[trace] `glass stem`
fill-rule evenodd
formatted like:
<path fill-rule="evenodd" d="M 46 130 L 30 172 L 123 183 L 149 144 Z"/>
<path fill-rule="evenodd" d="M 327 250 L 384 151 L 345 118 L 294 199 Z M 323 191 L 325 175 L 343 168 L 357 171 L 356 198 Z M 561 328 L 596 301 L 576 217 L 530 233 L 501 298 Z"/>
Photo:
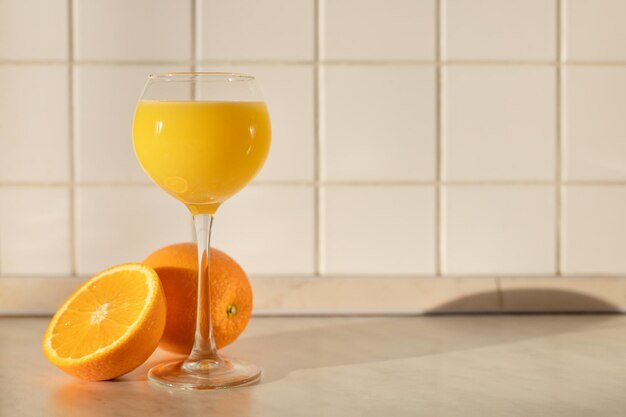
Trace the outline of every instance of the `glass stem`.
<path fill-rule="evenodd" d="M 208 370 L 222 364 L 222 360 L 218 355 L 215 343 L 211 318 L 210 273 L 209 269 L 210 261 L 210 240 L 213 216 L 208 214 L 195 214 L 194 221 L 197 242 L 198 262 L 198 289 L 195 338 L 194 345 L 191 354 L 185 362 L 184 367 L 190 370 Z"/>

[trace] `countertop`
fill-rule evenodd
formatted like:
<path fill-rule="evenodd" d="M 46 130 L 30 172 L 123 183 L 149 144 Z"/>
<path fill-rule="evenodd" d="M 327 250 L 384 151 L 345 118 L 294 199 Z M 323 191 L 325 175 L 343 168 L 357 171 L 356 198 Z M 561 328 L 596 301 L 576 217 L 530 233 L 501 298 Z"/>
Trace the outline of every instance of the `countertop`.
<path fill-rule="evenodd" d="M 145 380 L 146 369 L 171 355 L 158 351 L 140 368 L 118 380 L 94 383 L 79 381 L 63 374 L 45 360 L 40 350 L 40 341 L 48 318 L 0 318 L 0 416 L 24 417 L 175 416 L 239 416 L 317 416 L 482 416 L 623 416 L 626 412 L 626 315 L 572 315 L 444 316 L 412 317 L 254 317 L 244 335 L 223 352 L 256 362 L 264 368 L 264 377 L 258 385 L 228 390 L 204 392 L 174 392 L 150 385 Z"/>

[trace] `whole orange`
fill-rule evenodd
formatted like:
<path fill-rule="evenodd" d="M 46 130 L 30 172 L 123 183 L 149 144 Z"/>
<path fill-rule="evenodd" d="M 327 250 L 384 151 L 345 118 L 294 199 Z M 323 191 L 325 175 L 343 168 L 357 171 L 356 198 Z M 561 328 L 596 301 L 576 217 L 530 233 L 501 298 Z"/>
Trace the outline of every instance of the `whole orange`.
<path fill-rule="evenodd" d="M 195 243 L 181 243 L 164 247 L 152 253 L 144 260 L 144 264 L 154 268 L 161 280 L 167 304 L 167 311 L 165 328 L 159 347 L 171 352 L 188 354 L 191 350 L 194 342 L 197 298 L 197 249 Z M 216 344 L 218 349 L 231 343 L 244 331 L 250 319 L 252 308 L 252 292 L 250 284 L 244 271 L 234 260 L 225 253 L 212 247 L 210 253 L 210 282 L 211 316 Z"/>

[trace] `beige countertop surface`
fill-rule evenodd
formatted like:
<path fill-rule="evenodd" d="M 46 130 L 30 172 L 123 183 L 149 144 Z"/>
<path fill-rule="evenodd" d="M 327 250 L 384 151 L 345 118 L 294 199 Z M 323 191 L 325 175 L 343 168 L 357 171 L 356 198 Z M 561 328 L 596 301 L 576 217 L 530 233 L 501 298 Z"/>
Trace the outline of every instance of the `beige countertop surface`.
<path fill-rule="evenodd" d="M 302 318 L 254 317 L 244 336 L 223 352 L 256 362 L 264 368 L 264 377 L 258 385 L 228 390 L 204 392 L 172 392 L 146 383 L 146 372 L 149 366 L 172 355 L 158 351 L 140 368 L 118 380 L 94 383 L 79 381 L 63 374 L 45 360 L 40 350 L 40 341 L 48 318 L 0 318 L 0 416 L 7 417 L 193 416 L 269 416 L 273 417 L 322 416 L 525 416 L 622 416 L 626 414 L 626 315 L 520 315 L 498 316 L 475 315 L 468 316 L 384 317 L 314 317 Z"/>

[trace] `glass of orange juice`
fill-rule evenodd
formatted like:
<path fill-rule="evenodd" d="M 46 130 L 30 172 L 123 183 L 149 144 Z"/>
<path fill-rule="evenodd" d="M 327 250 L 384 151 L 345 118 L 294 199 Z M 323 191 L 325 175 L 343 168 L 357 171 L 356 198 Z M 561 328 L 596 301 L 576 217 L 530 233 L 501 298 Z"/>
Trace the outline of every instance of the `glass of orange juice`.
<path fill-rule="evenodd" d="M 150 381 L 172 388 L 191 390 L 224 388 L 253 383 L 260 378 L 261 370 L 255 365 L 219 355 L 214 341 L 210 310 L 209 252 L 211 228 L 214 216 L 222 203 L 246 186 L 261 169 L 267 157 L 271 140 L 271 129 L 268 111 L 253 77 L 248 75 L 232 73 L 187 72 L 150 75 L 136 108 L 133 125 L 133 144 L 137 158 L 144 170 L 158 186 L 186 205 L 193 216 L 198 248 L 198 299 L 195 341 L 191 354 L 184 360 L 160 364 L 150 370 L 148 376 Z"/>

